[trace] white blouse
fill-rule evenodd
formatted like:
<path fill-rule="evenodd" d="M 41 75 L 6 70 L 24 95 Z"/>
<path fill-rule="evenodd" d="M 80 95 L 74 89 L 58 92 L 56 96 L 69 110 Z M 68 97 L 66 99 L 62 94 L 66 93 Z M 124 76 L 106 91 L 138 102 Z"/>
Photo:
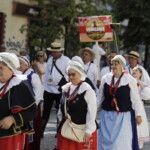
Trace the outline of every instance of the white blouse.
<path fill-rule="evenodd" d="M 84 96 L 86 103 L 87 101 L 87 106 L 88 108 L 87 107 L 86 123 L 86 133 L 90 133 L 89 134 L 93 133 L 96 129 L 96 125 L 95 123 L 97 111 L 96 100 L 96 96 L 94 90 L 85 82 L 83 82 L 80 86 L 79 91 L 78 89 L 78 94 L 83 93 L 85 90 L 86 92 Z M 68 83 L 62 87 L 63 91 L 67 92 L 70 85 L 71 85 L 70 92 L 71 94 L 74 91 L 77 86 L 73 85 L 70 84 L 72 83 Z M 59 110 L 57 115 L 59 120 L 60 122 L 62 119 L 62 113 L 60 109 Z"/>
<path fill-rule="evenodd" d="M 118 87 L 125 86 L 125 85 L 129 85 L 130 89 L 130 96 L 132 104 L 132 107 L 135 111 L 136 116 L 141 116 L 141 102 L 139 92 L 137 86 L 137 85 L 134 78 L 129 74 L 128 73 L 124 73 L 124 74 L 121 79 L 120 83 Z M 109 86 L 110 84 L 112 79 L 113 73 L 109 72 L 111 73 L 108 73 L 104 76 L 103 76 L 99 90 L 99 98 L 97 102 L 97 106 L 99 110 L 104 99 L 104 95 L 103 91 L 104 85 L 106 82 Z M 118 78 L 115 78 L 115 83 L 117 82 Z"/>

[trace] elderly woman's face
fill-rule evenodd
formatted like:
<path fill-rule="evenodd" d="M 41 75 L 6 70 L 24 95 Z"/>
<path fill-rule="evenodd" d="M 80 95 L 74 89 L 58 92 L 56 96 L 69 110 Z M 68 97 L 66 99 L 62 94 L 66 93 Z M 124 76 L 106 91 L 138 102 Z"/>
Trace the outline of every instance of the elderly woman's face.
<path fill-rule="evenodd" d="M 137 79 L 140 79 L 142 75 L 142 72 L 137 68 L 133 69 L 133 71 L 132 76 Z"/>
<path fill-rule="evenodd" d="M 69 69 L 68 74 L 68 75 L 70 81 L 73 85 L 77 85 L 81 80 L 81 76 L 79 72 L 78 72 L 73 69 Z"/>
<path fill-rule="evenodd" d="M 20 66 L 19 70 L 22 72 L 23 72 L 28 69 L 28 66 L 23 62 L 25 61 L 19 60 L 20 62 Z"/>
<path fill-rule="evenodd" d="M 39 53 L 38 52 L 37 57 L 39 61 L 43 61 L 44 59 L 44 54 L 43 53 Z"/>
<path fill-rule="evenodd" d="M 13 75 L 13 71 L 11 69 L 10 70 L 8 66 L 0 62 L 0 82 L 2 83 L 6 83 L 11 77 Z"/>
<path fill-rule="evenodd" d="M 114 73 L 118 73 L 122 72 L 122 67 L 118 61 L 112 61 L 111 64 L 111 68 Z"/>

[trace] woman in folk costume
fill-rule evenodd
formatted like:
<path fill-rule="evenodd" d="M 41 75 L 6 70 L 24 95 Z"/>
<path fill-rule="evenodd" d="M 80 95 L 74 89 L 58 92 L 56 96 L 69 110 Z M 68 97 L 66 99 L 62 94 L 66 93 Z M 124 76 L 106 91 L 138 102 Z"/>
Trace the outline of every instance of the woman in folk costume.
<path fill-rule="evenodd" d="M 36 117 L 37 111 L 35 102 L 34 97 L 31 90 L 29 89 L 27 81 L 23 81 L 22 75 L 17 75 L 17 69 L 19 68 L 20 64 L 18 59 L 16 55 L 15 54 L 3 52 L 4 53 L 0 53 L 0 149 L 5 150 L 23 150 L 24 146 L 25 137 L 24 133 L 28 132 L 29 126 L 29 121 L 30 121 Z"/>
<path fill-rule="evenodd" d="M 134 68 L 133 69 L 133 75 L 132 73 L 133 77 L 137 80 L 138 90 L 139 88 L 139 93 L 141 97 L 142 115 L 141 114 L 142 118 L 142 122 L 141 124 L 137 126 L 138 136 L 139 144 L 139 148 L 141 149 L 143 148 L 143 144 L 145 141 L 149 141 L 149 130 L 147 118 L 146 114 L 142 100 L 149 100 L 150 98 L 150 88 L 146 86 L 146 84 L 141 81 L 142 75 L 142 69 L 138 66 Z"/>
<path fill-rule="evenodd" d="M 21 56 L 20 58 L 19 56 L 20 66 L 19 70 L 25 75 L 27 75 L 27 79 L 30 86 L 35 96 L 36 104 L 38 107 L 38 114 L 36 118 L 35 118 L 33 122 L 33 126 L 35 133 L 32 138 L 32 136 L 30 136 L 30 145 L 28 141 L 26 144 L 25 150 L 32 149 L 32 150 L 37 149 L 35 150 L 40 150 L 40 133 L 41 127 L 40 129 L 41 119 L 41 105 L 43 98 L 43 94 L 42 85 L 39 77 L 38 74 L 37 74 L 33 71 L 34 70 L 28 67 L 30 67 L 30 63 L 26 56 Z"/>
<path fill-rule="evenodd" d="M 47 56 L 45 52 L 43 51 L 38 51 L 36 55 L 37 57 L 37 59 L 32 62 L 33 69 L 35 70 L 35 71 L 39 76 L 42 83 L 43 85 L 44 83 L 44 81 L 46 69 L 46 64 L 48 63 L 45 62 L 47 58 Z"/>
<path fill-rule="evenodd" d="M 126 64 L 124 57 L 120 55 L 116 55 L 112 60 L 112 71 L 111 73 L 107 73 L 102 79 L 100 89 L 100 98 L 98 102 L 98 107 L 101 107 L 100 127 L 99 132 L 98 145 L 98 149 L 101 150 L 139 150 L 138 144 L 137 133 L 136 124 L 140 125 L 142 121 L 141 116 L 141 103 L 140 98 L 135 80 L 131 75 L 126 72 L 124 72 L 124 68 Z"/>
<path fill-rule="evenodd" d="M 90 85 L 85 82 L 83 82 L 85 79 L 83 66 L 79 63 L 75 61 L 70 61 L 67 70 L 70 82 L 65 85 L 62 87 L 63 91 L 63 93 L 61 101 L 60 108 L 58 112 L 58 116 L 60 123 L 58 128 L 57 141 L 58 150 L 97 150 L 97 128 L 95 120 L 96 120 L 96 114 L 97 110 L 96 103 L 96 96 L 94 91 L 90 86 Z M 66 117 L 66 113 L 65 110 L 67 110 L 67 114 L 69 114 L 71 121 L 72 122 L 78 125 L 85 125 L 85 132 L 83 132 L 83 137 L 82 142 L 78 142 L 79 138 L 73 128 L 72 132 L 73 134 L 72 136 L 78 141 L 74 141 L 70 139 L 63 136 L 62 134 L 62 130 L 64 123 L 68 117 Z"/>

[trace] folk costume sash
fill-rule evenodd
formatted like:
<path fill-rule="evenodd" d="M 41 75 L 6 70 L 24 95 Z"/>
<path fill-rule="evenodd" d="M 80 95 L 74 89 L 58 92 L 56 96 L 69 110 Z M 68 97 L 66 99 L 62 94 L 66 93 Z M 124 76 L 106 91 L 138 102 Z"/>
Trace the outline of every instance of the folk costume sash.
<path fill-rule="evenodd" d="M 110 95 L 112 96 L 112 100 L 111 103 L 112 107 L 115 107 L 117 115 L 118 113 L 119 115 L 119 110 L 120 112 L 118 105 L 116 97 L 116 92 L 120 83 L 122 77 L 124 73 L 125 72 L 123 72 L 117 81 L 115 85 L 114 82 L 114 75 L 113 75 L 110 86 L 109 91 Z"/>
<path fill-rule="evenodd" d="M 81 81 L 76 88 L 69 97 L 70 87 L 69 88 L 66 94 L 64 105 L 64 108 L 66 120 L 63 125 L 61 131 L 61 135 L 64 137 L 77 142 L 83 142 L 84 140 L 85 129 L 85 125 L 81 125 L 75 124 L 76 123 L 72 122 L 71 117 L 68 112 L 67 103 L 68 103 L 73 100 L 76 96 L 78 92 L 79 88 L 82 83 Z"/>
<path fill-rule="evenodd" d="M 66 94 L 66 98 L 68 99 L 68 103 L 73 100 L 76 96 L 78 92 L 79 88 L 82 83 L 82 81 L 81 81 L 76 88 L 72 93 L 72 94 L 69 95 L 70 91 L 71 85 L 70 85 Z"/>

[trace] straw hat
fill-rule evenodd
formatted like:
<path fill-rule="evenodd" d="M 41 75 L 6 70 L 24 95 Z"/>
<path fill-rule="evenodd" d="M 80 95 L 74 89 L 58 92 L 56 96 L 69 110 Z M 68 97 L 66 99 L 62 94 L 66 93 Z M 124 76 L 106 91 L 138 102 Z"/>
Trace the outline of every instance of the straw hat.
<path fill-rule="evenodd" d="M 95 54 L 92 50 L 91 48 L 87 47 L 84 48 L 79 51 L 79 54 L 82 58 L 83 52 L 87 51 L 91 54 L 92 58 L 93 61 L 95 57 Z"/>
<path fill-rule="evenodd" d="M 64 48 L 62 48 L 60 43 L 55 42 L 50 44 L 52 45 L 46 49 L 49 51 L 64 51 Z"/>
<path fill-rule="evenodd" d="M 140 56 L 138 52 L 134 51 L 130 51 L 129 54 L 127 54 L 128 57 L 132 57 L 138 59 L 136 60 L 140 61 Z"/>

